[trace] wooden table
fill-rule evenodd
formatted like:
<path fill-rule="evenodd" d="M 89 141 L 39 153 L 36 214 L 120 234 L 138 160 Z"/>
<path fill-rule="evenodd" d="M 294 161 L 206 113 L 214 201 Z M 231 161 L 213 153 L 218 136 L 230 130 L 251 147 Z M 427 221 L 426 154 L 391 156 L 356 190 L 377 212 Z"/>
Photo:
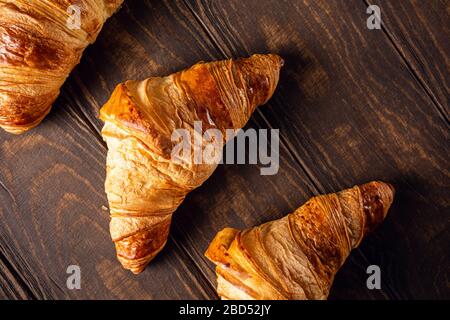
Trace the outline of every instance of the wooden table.
<path fill-rule="evenodd" d="M 392 182 L 397 190 L 395 202 L 385 223 L 353 252 L 337 276 L 330 299 L 375 299 L 450 298 L 449 287 L 449 186 L 449 75 L 448 2 L 436 0 L 422 1 L 372 0 L 381 7 L 382 29 L 368 30 L 367 2 L 360 0 L 150 0 L 134 1 L 128 0 L 121 10 L 108 22 L 95 44 L 87 49 L 81 62 L 64 86 L 52 112 L 38 128 L 21 136 L 0 133 L 0 298 L 39 299 L 215 299 L 215 277 L 213 267 L 202 255 L 218 229 L 227 226 L 242 228 L 283 216 L 296 208 L 313 195 L 332 192 L 374 179 Z M 200 61 L 245 56 L 258 52 L 274 52 L 283 56 L 286 62 L 278 89 L 270 102 L 255 113 L 247 127 L 254 128 L 280 128 L 280 172 L 273 176 L 261 176 L 257 165 L 222 165 L 202 187 L 191 193 L 175 214 L 168 245 L 147 269 L 137 277 L 122 269 L 116 258 L 108 230 L 108 214 L 101 208 L 108 205 L 104 189 L 106 147 L 100 135 L 102 124 L 96 115 L 118 82 L 168 74 Z M 368 290 L 366 268 L 371 264 L 381 266 L 382 290 Z M 81 269 L 81 290 L 69 290 L 66 286 L 68 265 L 79 265 Z"/>

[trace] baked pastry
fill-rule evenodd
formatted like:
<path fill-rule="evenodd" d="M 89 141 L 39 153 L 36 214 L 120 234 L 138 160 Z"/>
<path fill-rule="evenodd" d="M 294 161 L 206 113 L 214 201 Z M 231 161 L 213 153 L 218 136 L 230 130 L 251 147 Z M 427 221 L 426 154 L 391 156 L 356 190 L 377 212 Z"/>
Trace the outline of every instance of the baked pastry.
<path fill-rule="evenodd" d="M 206 257 L 216 264 L 217 284 L 217 292 L 222 299 L 290 300 L 327 299 L 335 275 L 346 259 L 352 249 L 357 247 L 365 236 L 383 221 L 393 200 L 394 190 L 391 185 L 381 182 L 371 182 L 336 193 L 314 197 L 294 212 L 282 218 L 242 231 L 227 227 L 218 233 L 205 253 Z"/>
<path fill-rule="evenodd" d="M 6 131 L 17 134 L 22 133 L 38 125 L 49 112 L 53 103 L 59 94 L 60 88 L 75 65 L 79 63 L 82 53 L 87 46 L 95 41 L 105 21 L 119 7 L 123 0 L 81 0 L 77 1 L 69 0 L 0 0 L 0 126 Z"/>
<path fill-rule="evenodd" d="M 213 172 L 219 162 L 203 163 L 194 160 L 194 151 L 184 162 L 171 155 L 178 142 L 172 138 L 175 131 L 182 129 L 189 133 L 188 147 L 192 149 L 196 139 L 200 139 L 204 147 L 211 141 L 203 133 L 210 129 L 219 129 L 224 140 L 232 138 L 226 135 L 227 129 L 240 129 L 246 124 L 256 107 L 265 103 L 270 99 L 278 83 L 282 60 L 278 55 L 268 54 L 266 55 L 254 55 L 250 58 L 206 63 L 199 63 L 188 69 L 165 77 L 154 77 L 141 81 L 128 81 L 117 86 L 110 99 L 100 111 L 100 117 L 105 123 L 102 134 L 108 146 L 106 183 L 105 188 L 108 198 L 111 218 L 110 230 L 116 249 L 118 258 L 124 267 L 135 273 L 141 272 L 150 261 L 164 246 L 167 241 L 172 215 L 189 192 L 202 184 Z M 202 126 L 202 133 L 195 130 L 196 122 Z M 222 152 L 222 146 L 216 147 L 215 152 Z"/>

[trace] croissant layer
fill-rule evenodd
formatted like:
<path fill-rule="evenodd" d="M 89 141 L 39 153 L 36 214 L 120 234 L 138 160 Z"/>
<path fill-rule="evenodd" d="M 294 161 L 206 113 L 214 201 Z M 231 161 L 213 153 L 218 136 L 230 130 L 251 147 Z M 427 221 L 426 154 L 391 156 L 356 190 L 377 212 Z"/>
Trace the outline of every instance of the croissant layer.
<path fill-rule="evenodd" d="M 119 7 L 123 0 L 57 0 L 0 0 L 0 126 L 6 131 L 17 134 L 22 133 L 38 125 L 49 112 L 53 103 L 58 96 L 60 88 L 71 71 L 80 60 L 83 51 L 89 44 L 94 42 L 106 19 Z"/>
<path fill-rule="evenodd" d="M 172 214 L 190 191 L 199 186 L 210 176 L 217 166 L 217 162 L 204 163 L 193 161 L 194 153 L 182 162 L 172 159 L 172 152 L 177 143 L 172 134 L 177 130 L 184 129 L 192 139 L 187 141 L 190 150 L 199 134 L 195 129 L 195 123 L 200 123 L 203 131 L 210 129 L 216 129 L 223 133 L 228 129 L 239 129 L 244 126 L 257 106 L 265 103 L 272 95 L 278 82 L 282 59 L 276 55 L 266 55 L 254 55 L 249 58 L 196 64 L 190 68 L 166 77 L 154 77 L 141 81 L 128 81 L 117 86 L 110 99 L 100 111 L 100 117 L 105 123 L 102 134 L 108 146 L 107 169 L 105 188 L 108 198 L 111 218 L 110 227 L 111 236 L 115 244 L 118 258 L 124 267 L 135 273 L 141 272 L 150 261 L 163 247 L 167 240 Z M 207 138 L 202 134 L 202 147 L 208 144 Z M 216 145 L 214 152 L 221 153 L 223 147 Z"/>
<path fill-rule="evenodd" d="M 381 182 L 372 182 L 333 194 L 314 197 L 294 212 L 280 219 L 241 231 L 229 227 L 218 233 L 205 253 L 206 257 L 216 264 L 217 284 L 217 292 L 222 299 L 255 299 L 260 300 L 293 299 L 297 300 L 312 299 L 327 299 L 335 275 L 353 248 L 357 247 L 365 235 L 370 232 L 383 221 L 393 200 L 394 190 L 391 185 Z"/>

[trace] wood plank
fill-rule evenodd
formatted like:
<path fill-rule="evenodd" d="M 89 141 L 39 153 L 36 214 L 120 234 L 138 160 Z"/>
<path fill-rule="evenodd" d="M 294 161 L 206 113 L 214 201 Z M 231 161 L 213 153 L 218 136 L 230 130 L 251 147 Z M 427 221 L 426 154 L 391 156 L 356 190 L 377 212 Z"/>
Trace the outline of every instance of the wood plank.
<path fill-rule="evenodd" d="M 448 1 L 435 0 L 431 1 L 423 1 L 415 0 L 409 1 L 377 0 L 369 2 L 380 7 L 382 14 L 382 25 L 387 35 L 393 43 L 416 77 L 418 82 L 422 85 L 436 105 L 443 117 L 448 123 L 450 113 L 449 106 L 450 98 L 449 94 L 450 82 L 450 74 L 448 70 L 450 63 L 450 44 L 448 40 L 449 28 L 448 24 L 450 9 Z"/>
<path fill-rule="evenodd" d="M 448 296 L 445 271 L 449 260 L 447 245 L 449 241 L 447 212 L 449 207 L 448 128 L 429 97 L 416 81 L 383 32 L 369 31 L 366 27 L 366 6 L 360 1 L 237 1 L 215 2 L 193 0 L 187 2 L 225 55 L 237 56 L 259 51 L 277 52 L 286 58 L 286 65 L 280 86 L 269 107 L 261 110 L 273 127 L 279 128 L 292 153 L 321 192 L 336 191 L 353 184 L 375 179 L 382 179 L 394 183 L 398 190 L 395 203 L 385 224 L 372 236 L 367 239 L 359 251 L 365 264 L 378 264 L 383 272 L 383 287 L 390 298 L 436 298 Z M 347 288 L 364 284 L 338 281 L 334 291 L 344 295 Z"/>

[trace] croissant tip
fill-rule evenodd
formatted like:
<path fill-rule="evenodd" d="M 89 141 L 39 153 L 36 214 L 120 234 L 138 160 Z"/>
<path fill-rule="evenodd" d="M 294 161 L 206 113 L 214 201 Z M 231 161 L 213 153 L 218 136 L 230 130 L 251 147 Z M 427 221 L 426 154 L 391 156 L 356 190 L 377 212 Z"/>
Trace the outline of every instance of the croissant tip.
<path fill-rule="evenodd" d="M 390 183 L 382 181 L 377 181 L 377 183 L 383 186 L 384 186 L 386 192 L 389 199 L 388 201 L 391 203 L 393 200 L 396 191 L 394 186 Z"/>
<path fill-rule="evenodd" d="M 31 130 L 38 126 L 50 112 L 52 108 L 52 103 L 49 103 L 45 110 L 39 112 L 39 114 L 30 115 L 23 117 L 17 122 L 6 121 L 2 120 L 0 123 L 0 127 L 7 132 L 13 134 L 19 135 Z"/>
<path fill-rule="evenodd" d="M 146 268 L 130 268 L 129 270 L 134 274 L 136 275 L 141 273 Z"/>
<path fill-rule="evenodd" d="M 387 191 L 388 191 L 393 194 L 395 194 L 395 188 L 393 185 L 393 184 L 383 181 L 379 180 L 375 180 L 377 181 L 372 181 L 362 185 L 362 186 L 367 185 L 373 185 L 377 188 L 383 188 Z"/>
<path fill-rule="evenodd" d="M 148 255 L 141 257 L 134 257 L 134 258 L 122 256 L 120 253 L 116 254 L 117 258 L 122 265 L 123 268 L 129 270 L 134 274 L 138 274 L 142 272 L 147 266 L 164 247 L 167 241 L 166 238 L 162 245 L 158 248 L 151 251 Z M 117 241 L 116 243 L 116 248 L 119 252 L 121 250 L 117 246 Z"/>
<path fill-rule="evenodd" d="M 48 113 L 47 111 L 45 114 L 41 116 L 36 120 L 32 122 L 25 125 L 7 125 L 5 124 L 0 126 L 2 129 L 11 134 L 19 135 L 31 130 L 38 126 L 43 120 Z"/>
<path fill-rule="evenodd" d="M 390 183 L 384 183 L 389 187 L 390 191 L 394 194 L 392 195 L 395 195 L 396 191 L 394 186 Z"/>
<path fill-rule="evenodd" d="M 393 202 L 395 194 L 395 189 L 392 184 L 381 181 L 373 181 L 359 186 L 360 190 L 362 191 L 363 197 L 364 206 L 367 211 L 367 219 L 366 223 L 367 227 L 367 230 L 371 231 L 385 219 L 390 208 Z"/>
<path fill-rule="evenodd" d="M 29 130 L 28 129 L 26 130 L 20 130 L 14 129 L 10 127 L 3 127 L 2 125 L 2 129 L 6 132 L 12 134 L 19 135 L 24 133 Z"/>
<path fill-rule="evenodd" d="M 27 132 L 36 127 L 40 124 L 40 120 L 38 123 L 28 126 L 16 126 L 18 127 L 12 126 L 1 126 L 3 130 L 11 134 L 19 135 Z"/>
<path fill-rule="evenodd" d="M 285 65 L 285 61 L 282 56 L 281 56 L 277 54 L 268 54 L 271 56 L 277 59 L 281 68 L 282 67 Z"/>
<path fill-rule="evenodd" d="M 142 273 L 150 261 L 151 259 L 147 261 L 144 262 L 142 261 L 138 263 L 130 261 L 127 259 L 122 258 L 124 257 L 117 256 L 118 259 L 122 265 L 123 268 L 130 271 L 131 272 L 136 275 Z"/>

